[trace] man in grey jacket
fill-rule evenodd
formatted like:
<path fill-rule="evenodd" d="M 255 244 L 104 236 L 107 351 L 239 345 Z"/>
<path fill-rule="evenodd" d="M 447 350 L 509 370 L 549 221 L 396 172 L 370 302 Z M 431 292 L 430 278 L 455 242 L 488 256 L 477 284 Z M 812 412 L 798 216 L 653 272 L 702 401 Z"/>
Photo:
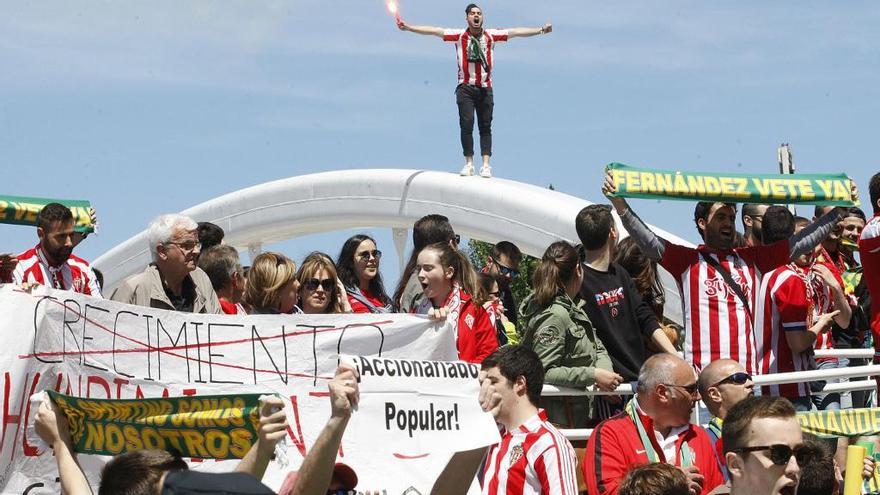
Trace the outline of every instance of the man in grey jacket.
<path fill-rule="evenodd" d="M 148 238 L 153 261 L 143 272 L 129 277 L 112 293 L 111 300 L 137 305 L 176 311 L 198 313 L 223 313 L 218 298 L 207 275 L 197 265 L 201 246 L 198 240 L 198 225 L 191 218 L 177 214 L 167 214 L 154 219 L 148 227 Z"/>

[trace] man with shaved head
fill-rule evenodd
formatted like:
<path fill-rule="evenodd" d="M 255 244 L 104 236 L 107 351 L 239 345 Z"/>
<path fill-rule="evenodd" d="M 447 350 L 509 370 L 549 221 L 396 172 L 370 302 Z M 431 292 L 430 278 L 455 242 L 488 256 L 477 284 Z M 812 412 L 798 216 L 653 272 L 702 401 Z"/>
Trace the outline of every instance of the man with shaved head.
<path fill-rule="evenodd" d="M 704 403 L 712 416 L 707 429 L 710 438 L 714 446 L 726 481 L 728 475 L 724 461 L 722 439 L 722 431 L 723 421 L 730 409 L 737 403 L 753 394 L 754 383 L 751 375 L 747 373 L 740 362 L 729 359 L 720 359 L 713 362 L 700 373 L 698 381 L 699 392 Z"/>
<path fill-rule="evenodd" d="M 699 399 L 697 379 L 690 364 L 677 356 L 669 354 L 658 354 L 647 359 L 639 371 L 637 393 L 622 413 L 600 423 L 589 438 L 583 466 L 584 478 L 590 494 L 603 495 L 616 494 L 620 483 L 627 471 L 635 466 L 657 462 L 672 464 L 682 470 L 688 478 L 689 489 L 692 495 L 707 494 L 724 482 L 713 445 L 705 430 L 688 422 L 695 403 Z"/>

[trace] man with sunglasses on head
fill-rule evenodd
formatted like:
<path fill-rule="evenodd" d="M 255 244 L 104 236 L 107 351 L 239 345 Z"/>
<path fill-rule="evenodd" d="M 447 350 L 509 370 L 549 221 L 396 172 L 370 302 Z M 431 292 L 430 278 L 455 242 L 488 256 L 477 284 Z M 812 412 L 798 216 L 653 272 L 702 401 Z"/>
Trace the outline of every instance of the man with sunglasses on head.
<path fill-rule="evenodd" d="M 726 482 L 728 474 L 724 460 L 721 438 L 723 422 L 729 410 L 737 403 L 744 399 L 753 395 L 754 383 L 751 375 L 747 373 L 741 363 L 730 359 L 721 359 L 713 362 L 700 373 L 698 381 L 699 392 L 702 399 L 712 417 L 706 429 L 715 448 Z"/>
<path fill-rule="evenodd" d="M 652 356 L 643 365 L 639 374 L 636 396 L 626 406 L 624 412 L 600 423 L 589 438 L 583 464 L 584 479 L 590 495 L 615 495 L 621 481 L 628 470 L 635 466 L 657 462 L 669 463 L 679 468 L 687 475 L 689 489 L 692 495 L 706 495 L 724 482 L 712 443 L 705 430 L 688 422 L 695 403 L 699 398 L 697 380 L 691 365 L 679 357 L 665 353 Z"/>
<path fill-rule="evenodd" d="M 804 459 L 803 438 L 795 410 L 790 402 L 780 397 L 763 396 L 746 398 L 731 408 L 723 425 L 723 450 L 730 475 L 731 495 L 796 495 L 800 476 L 800 464 Z"/>
<path fill-rule="evenodd" d="M 221 314 L 222 310 L 218 298 L 206 273 L 197 266 L 201 246 L 198 239 L 198 224 L 190 218 L 179 214 L 165 214 L 153 220 L 148 227 L 147 236 L 153 261 L 143 272 L 127 278 L 112 294 L 111 299 L 130 304 L 183 312 Z"/>

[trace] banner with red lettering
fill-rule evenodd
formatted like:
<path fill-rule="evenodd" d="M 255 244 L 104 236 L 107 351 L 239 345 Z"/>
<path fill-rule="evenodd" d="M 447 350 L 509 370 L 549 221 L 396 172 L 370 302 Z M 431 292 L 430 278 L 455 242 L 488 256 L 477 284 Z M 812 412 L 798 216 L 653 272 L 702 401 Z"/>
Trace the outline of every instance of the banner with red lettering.
<path fill-rule="evenodd" d="M 288 472 L 296 470 L 330 414 L 326 385 L 339 363 L 339 354 L 449 362 L 457 357 L 452 326 L 431 321 L 425 317 L 399 314 L 329 315 L 197 315 L 133 306 L 38 286 L 31 294 L 11 285 L 0 285 L 0 359 L 3 391 L 2 424 L 0 428 L 0 490 L 4 493 L 60 493 L 54 457 L 29 440 L 26 430 L 36 412 L 27 399 L 36 392 L 47 390 L 84 398 L 119 399 L 253 393 L 264 394 L 276 393 L 284 398 L 290 426 L 286 452 L 271 464 L 263 482 L 277 489 Z M 402 456 L 380 441 L 349 443 L 344 436 L 338 458 L 357 471 L 359 491 L 373 490 L 388 494 L 427 493 L 457 445 L 439 442 L 421 456 Z M 231 472 L 236 461 L 191 460 L 193 469 Z M 80 456 L 93 487 L 97 488 L 102 460 L 96 456 Z"/>

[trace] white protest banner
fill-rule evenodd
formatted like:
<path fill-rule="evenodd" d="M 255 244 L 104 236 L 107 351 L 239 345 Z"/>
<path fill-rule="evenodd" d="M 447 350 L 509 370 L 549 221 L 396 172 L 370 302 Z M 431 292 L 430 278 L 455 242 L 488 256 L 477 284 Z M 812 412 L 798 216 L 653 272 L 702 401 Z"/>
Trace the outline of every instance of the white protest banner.
<path fill-rule="evenodd" d="M 273 461 L 263 481 L 277 490 L 288 471 L 296 469 L 320 432 L 330 412 L 327 383 L 334 373 L 340 354 L 447 361 L 457 357 L 452 326 L 409 315 L 197 315 L 133 306 L 40 287 L 29 293 L 10 285 L 0 285 L 0 365 L 3 375 L 3 405 L 0 432 L 0 489 L 3 493 L 28 494 L 58 493 L 57 472 L 51 452 L 43 452 L 29 441 L 24 431 L 35 415 L 27 399 L 35 392 L 46 389 L 86 398 L 134 398 L 246 393 L 278 393 L 285 399 L 290 426 L 286 455 L 290 463 L 286 468 Z M 429 456 L 417 459 L 399 458 L 379 440 L 369 444 L 350 444 L 344 436 L 338 458 L 356 470 L 359 480 L 358 490 L 377 490 L 386 494 L 427 493 L 451 454 L 442 443 Z M 230 472 L 237 461 L 193 461 L 191 468 Z M 80 456 L 92 484 L 97 485 L 101 463 L 94 456 Z"/>
<path fill-rule="evenodd" d="M 343 361 L 351 362 L 360 374 L 360 399 L 357 411 L 350 420 L 347 438 L 351 443 L 381 443 L 401 458 L 422 458 L 430 456 L 438 444 L 445 444 L 460 452 L 498 443 L 501 439 L 496 423 L 490 414 L 482 411 L 478 399 L 480 388 L 478 378 L 480 367 L 473 363 L 397 359 L 369 356 L 342 356 Z"/>

